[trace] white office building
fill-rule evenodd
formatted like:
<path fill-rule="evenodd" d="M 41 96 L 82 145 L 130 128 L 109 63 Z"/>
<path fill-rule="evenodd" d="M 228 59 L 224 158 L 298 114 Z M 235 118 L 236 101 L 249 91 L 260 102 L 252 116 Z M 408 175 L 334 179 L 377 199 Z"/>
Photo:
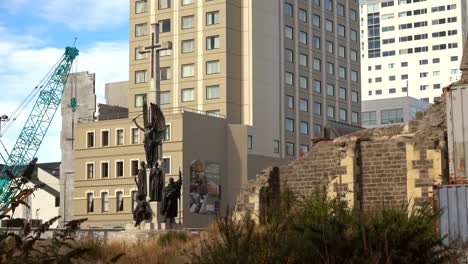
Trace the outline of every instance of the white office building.
<path fill-rule="evenodd" d="M 363 101 L 402 97 L 409 96 L 429 102 L 436 100 L 441 96 L 442 88 L 460 78 L 459 70 L 462 53 L 464 36 L 467 29 L 467 0 L 361 0 L 361 40 L 362 62 L 361 66 L 362 88 L 362 97 Z"/>

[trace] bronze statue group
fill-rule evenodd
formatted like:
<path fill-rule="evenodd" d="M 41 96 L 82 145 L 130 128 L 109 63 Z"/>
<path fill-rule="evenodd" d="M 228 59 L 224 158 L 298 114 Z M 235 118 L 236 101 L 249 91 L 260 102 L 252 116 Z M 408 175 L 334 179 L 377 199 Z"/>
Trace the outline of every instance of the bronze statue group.
<path fill-rule="evenodd" d="M 167 224 L 171 227 L 178 213 L 178 201 L 181 195 L 182 179 L 181 173 L 179 170 L 179 179 L 175 182 L 173 178 L 169 178 L 169 184 L 164 188 L 164 176 L 163 169 L 161 169 L 158 162 L 162 157 L 162 142 L 167 129 L 164 116 L 160 108 L 156 104 L 150 103 L 150 112 L 145 102 L 143 108 L 143 113 L 144 127 L 141 127 L 136 121 L 136 117 L 133 121 L 139 129 L 144 132 L 144 145 L 147 162 L 142 161 L 135 181 L 138 188 L 137 203 L 133 212 L 133 216 L 135 223 L 135 227 L 140 225 L 144 221 L 151 221 L 154 214 L 150 206 L 149 201 L 156 202 L 161 203 L 160 209 L 160 213 L 162 217 L 162 222 Z M 147 169 L 149 169 L 149 186 L 147 186 Z M 147 197 L 150 197 L 148 202 Z"/>

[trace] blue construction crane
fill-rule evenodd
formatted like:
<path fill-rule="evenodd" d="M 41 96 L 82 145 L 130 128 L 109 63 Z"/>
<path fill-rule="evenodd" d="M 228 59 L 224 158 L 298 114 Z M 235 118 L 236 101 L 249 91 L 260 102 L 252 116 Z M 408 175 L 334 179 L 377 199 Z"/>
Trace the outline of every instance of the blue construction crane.
<path fill-rule="evenodd" d="M 74 61 L 79 54 L 79 50 L 74 47 L 67 47 L 64 54 L 56 65 L 36 88 L 34 94 L 40 93 L 25 124 L 13 148 L 9 153 L 7 161 L 0 174 L 0 212 L 4 211 L 10 204 L 10 198 L 16 194 L 17 190 L 10 190 L 11 179 L 5 176 L 7 169 L 15 176 L 19 176 L 34 158 L 44 138 L 61 102 L 63 93 Z"/>

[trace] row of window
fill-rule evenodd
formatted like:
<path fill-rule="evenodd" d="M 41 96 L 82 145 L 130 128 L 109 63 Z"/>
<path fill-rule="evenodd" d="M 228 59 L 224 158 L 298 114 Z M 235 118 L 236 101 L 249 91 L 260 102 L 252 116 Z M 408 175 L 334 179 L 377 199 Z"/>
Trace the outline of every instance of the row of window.
<path fill-rule="evenodd" d="M 121 128 L 117 128 L 119 129 L 115 129 L 115 146 L 125 145 L 125 129 Z M 110 140 L 110 136 L 111 132 L 109 129 L 101 130 L 101 137 L 100 139 L 101 147 L 108 147 L 111 145 Z M 88 131 L 86 134 L 86 144 L 87 148 L 92 148 L 96 147 L 96 140 L 95 131 Z M 131 128 L 130 139 L 130 144 L 140 144 L 140 132 L 139 128 Z M 164 141 L 171 141 L 171 126 L 168 124 L 165 132 Z"/>
<path fill-rule="evenodd" d="M 419 61 L 419 65 L 427 65 L 429 62 L 429 60 L 427 59 L 423 59 Z M 440 58 L 433 58 L 432 61 L 433 64 L 437 64 L 440 63 Z M 407 62 L 401 62 L 400 66 L 403 68 L 408 67 L 409 63 Z M 395 68 L 396 64 L 394 63 L 389 63 L 388 65 L 388 69 L 392 69 Z M 382 70 L 382 65 L 379 64 L 374 66 L 374 70 Z M 451 56 L 450 60 L 453 61 L 458 61 L 458 56 Z M 372 66 L 368 66 L 368 71 L 372 71 Z"/>
<path fill-rule="evenodd" d="M 294 50 L 285 48 L 285 58 L 287 62 L 294 63 Z M 299 64 L 302 66 L 308 67 L 308 55 L 301 53 L 299 53 Z M 331 41 L 327 40 L 326 41 L 326 51 L 331 54 L 335 54 L 335 43 Z M 338 56 L 341 58 L 346 58 L 346 47 L 341 45 L 338 45 Z M 313 47 L 317 49 L 321 49 L 321 42 L 320 37 L 314 36 L 313 37 Z M 351 61 L 356 62 L 358 62 L 358 52 L 355 50 L 351 49 L 350 56 Z"/>
<path fill-rule="evenodd" d="M 295 130 L 295 120 L 291 118 L 286 118 L 285 127 L 286 131 L 290 132 L 294 132 Z M 300 121 L 299 126 L 299 131 L 300 133 L 305 135 L 309 135 L 309 123 L 305 121 Z M 348 118 L 347 114 L 349 112 L 345 109 L 340 108 L 339 111 L 339 120 L 343 122 L 348 122 Z M 327 106 L 327 117 L 331 119 L 335 119 L 335 107 L 333 106 Z M 359 124 L 359 113 L 353 111 L 351 117 L 351 122 L 355 124 Z M 319 103 L 315 103 L 314 106 L 315 111 L 320 111 L 321 113 L 321 104 Z"/>
<path fill-rule="evenodd" d="M 391 124 L 402 123 L 404 122 L 403 113 L 403 109 L 390 109 L 388 110 L 382 110 L 381 113 L 381 124 Z M 377 125 L 377 115 L 376 111 L 370 111 L 368 112 L 363 112 L 362 115 L 362 124 L 363 126 L 368 125 Z"/>
<path fill-rule="evenodd" d="M 211 12 L 206 12 L 205 17 L 205 25 L 208 26 L 215 25 L 220 23 L 220 11 L 209 11 Z M 195 15 L 181 16 L 181 30 L 194 29 L 196 24 L 196 19 Z M 141 23 L 135 25 L 135 37 L 140 37 L 148 35 L 149 27 L 148 23 Z M 167 33 L 171 32 L 172 24 L 170 19 L 164 19 L 158 21 L 159 27 L 159 33 Z"/>
<path fill-rule="evenodd" d="M 285 72 L 285 82 L 287 85 L 294 86 L 294 73 L 290 72 Z M 299 76 L 299 87 L 303 89 L 308 89 L 308 77 L 303 76 Z M 316 58 L 314 58 L 313 63 L 313 69 L 316 71 L 321 72 L 321 60 Z M 338 70 L 338 74 L 339 78 L 344 79 L 346 79 L 346 68 L 339 65 Z M 335 70 L 334 63 L 327 62 L 327 73 L 331 75 L 335 75 Z M 351 73 L 350 78 L 352 82 L 358 83 L 358 71 L 351 70 Z"/>
<path fill-rule="evenodd" d="M 125 208 L 124 197 L 124 191 L 116 191 L 115 194 L 115 212 L 123 212 Z M 101 202 L 101 213 L 106 213 L 110 212 L 109 199 L 109 192 L 101 192 L 100 196 Z M 94 193 L 90 192 L 86 193 L 87 213 L 95 213 L 95 200 Z M 133 211 L 137 204 L 137 199 L 138 191 L 131 191 L 131 211 Z"/>
<path fill-rule="evenodd" d="M 292 40 L 294 39 L 294 27 L 285 24 L 285 38 Z M 307 45 L 308 41 L 308 33 L 304 31 L 299 30 L 298 37 L 299 43 Z M 334 21 L 327 19 L 325 19 L 325 31 L 332 33 L 334 32 Z M 337 34 L 341 37 L 346 38 L 347 34 L 346 33 L 346 26 L 339 24 L 337 26 Z M 349 32 L 349 37 L 351 41 L 357 42 L 358 35 L 356 30 L 350 29 Z M 313 26 L 320 28 L 321 26 L 320 20 L 320 16 L 314 14 L 312 22 Z"/>
<path fill-rule="evenodd" d="M 428 52 L 430 47 L 426 46 L 421 46 L 423 47 L 410 48 L 400 49 L 399 52 L 400 55 L 410 54 L 417 53 Z M 441 50 L 458 48 L 458 43 L 451 43 L 447 44 L 437 44 L 432 46 L 432 51 L 436 51 Z M 384 57 L 391 56 L 395 56 L 396 54 L 395 50 L 390 50 L 392 51 L 386 51 L 382 52 L 382 56 Z"/>
<path fill-rule="evenodd" d="M 196 48 L 195 45 L 195 39 L 189 39 L 185 40 L 181 40 L 181 52 L 182 54 L 186 54 L 195 52 Z M 218 35 L 213 35 L 215 36 L 210 36 L 206 37 L 206 44 L 205 49 L 208 50 L 212 50 L 219 49 L 220 47 L 220 36 Z M 140 60 L 147 59 L 149 55 L 148 54 L 150 53 L 140 53 L 138 48 L 139 47 L 135 48 L 135 60 Z M 170 49 L 164 49 L 166 50 L 162 50 L 158 51 L 159 56 L 162 57 L 168 56 L 172 55 L 172 50 Z"/>
<path fill-rule="evenodd" d="M 100 161 L 99 173 L 100 171 L 99 178 L 101 179 L 114 178 L 125 177 L 125 163 L 123 160 L 115 161 L 114 172 L 115 176 L 110 175 L 111 170 L 109 161 Z M 86 172 L 85 177 L 89 180 L 93 179 L 97 179 L 96 170 L 97 167 L 94 162 L 86 162 Z M 139 165 L 140 161 L 136 159 L 134 160 L 130 160 L 130 176 L 134 177 L 138 175 Z M 170 167 L 171 169 L 171 158 L 163 158 L 163 164 L 166 175 L 171 173 Z"/>
<path fill-rule="evenodd" d="M 284 12 L 285 16 L 290 17 L 294 17 L 295 13 L 294 6 L 292 3 L 285 2 L 284 5 Z M 298 8 L 297 14 L 299 21 L 306 23 L 308 22 L 308 14 L 307 10 L 300 8 Z M 338 2 L 336 6 L 337 14 L 340 17 L 345 17 L 346 15 L 346 9 L 345 5 L 339 3 Z M 333 0 L 326 0 L 325 3 L 325 10 L 330 12 L 334 12 L 334 7 Z M 350 8 L 349 11 L 349 16 L 351 21 L 356 21 L 357 19 L 357 13 L 355 9 Z M 315 1 L 313 2 L 317 2 L 316 5 L 320 7 L 320 1 Z"/>
<path fill-rule="evenodd" d="M 420 72 L 419 77 L 422 78 L 426 78 L 429 76 L 429 72 Z M 440 71 L 438 70 L 439 71 L 434 71 L 432 72 L 432 76 L 435 77 L 440 76 Z M 396 80 L 396 76 L 394 75 L 390 76 L 388 76 L 388 81 L 394 81 Z M 402 75 L 401 76 L 401 80 L 408 80 L 408 74 L 404 74 Z M 382 77 L 376 77 L 375 80 L 376 83 L 382 82 Z M 369 77 L 368 82 L 368 83 L 372 83 L 373 79 Z M 454 72 L 452 69 L 451 74 L 457 73 L 458 71 Z M 453 69 L 456 70 L 458 69 Z"/>
<path fill-rule="evenodd" d="M 206 75 L 219 74 L 220 72 L 220 60 L 215 60 L 213 61 L 207 61 L 205 65 L 206 67 L 205 69 Z M 195 77 L 195 63 L 191 63 L 187 64 L 181 64 L 181 78 L 186 78 Z M 136 70 L 135 73 L 135 84 L 147 83 L 148 79 L 148 70 Z M 171 67 L 160 67 L 160 79 L 163 81 L 172 79 L 172 72 Z"/>
<path fill-rule="evenodd" d="M 299 100 L 299 110 L 302 112 L 309 112 L 309 100 L 301 98 Z M 295 107 L 295 103 L 294 96 L 288 95 L 286 95 L 286 103 L 288 108 L 290 109 L 294 109 Z M 346 100 L 347 100 L 347 92 L 346 88 L 339 87 L 339 99 Z M 334 85 L 328 84 L 327 87 L 327 96 L 335 96 L 335 89 Z M 321 103 L 315 102 L 314 103 L 314 113 L 320 115 L 321 115 Z M 359 99 L 358 96 L 358 92 L 354 91 L 351 92 L 352 98 L 351 97 L 352 101 L 353 102 L 357 103 Z"/>
<path fill-rule="evenodd" d="M 420 85 L 420 91 L 424 91 L 429 89 L 429 85 Z M 388 90 L 388 94 L 394 94 L 397 92 L 396 88 L 389 88 Z M 382 89 L 378 89 L 376 90 L 375 91 L 375 95 L 381 95 L 383 94 L 383 90 Z M 437 84 L 433 84 L 432 87 L 434 89 L 439 89 L 441 88 L 441 84 L 439 83 Z M 401 92 L 406 93 L 408 92 L 408 87 L 402 87 L 401 90 Z M 373 91 L 368 91 L 368 95 L 372 97 Z"/>

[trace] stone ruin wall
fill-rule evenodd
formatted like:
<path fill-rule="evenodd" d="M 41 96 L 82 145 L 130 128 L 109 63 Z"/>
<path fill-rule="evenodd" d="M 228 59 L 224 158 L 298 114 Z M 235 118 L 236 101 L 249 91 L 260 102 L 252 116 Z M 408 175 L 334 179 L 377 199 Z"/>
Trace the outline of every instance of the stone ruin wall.
<path fill-rule="evenodd" d="M 418 205 L 432 197 L 433 185 L 440 184 L 447 173 L 447 156 L 445 102 L 434 106 L 426 112 L 418 114 L 416 119 L 404 125 L 395 125 L 382 128 L 368 129 L 332 140 L 325 140 L 315 143 L 306 155 L 279 169 L 281 189 L 289 189 L 299 197 L 306 197 L 318 190 L 324 190 L 330 198 L 335 197 L 339 194 L 344 196 L 352 207 L 366 211 L 385 206 Z M 240 217 L 246 210 L 259 217 L 259 209 L 263 207 L 259 195 L 261 188 L 268 188 L 268 177 L 272 173 L 272 169 L 263 171 L 259 176 L 257 181 L 252 181 L 245 186 L 238 200 L 236 214 Z"/>

